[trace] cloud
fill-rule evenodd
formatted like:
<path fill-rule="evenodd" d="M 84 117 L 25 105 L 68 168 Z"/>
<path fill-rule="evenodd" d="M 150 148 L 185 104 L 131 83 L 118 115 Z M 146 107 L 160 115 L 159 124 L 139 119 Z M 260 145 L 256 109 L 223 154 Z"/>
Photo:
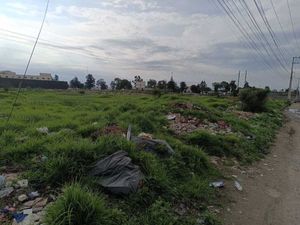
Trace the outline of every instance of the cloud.
<path fill-rule="evenodd" d="M 49 70 L 58 72 L 55 67 L 62 71 L 61 79 L 70 79 L 76 70 L 83 74 L 87 67 L 97 75 L 113 78 L 114 74 L 129 78 L 136 73 L 141 74 L 146 80 L 153 76 L 157 79 L 168 79 L 172 70 L 176 79 L 181 80 L 187 79 L 190 83 L 205 79 L 210 83 L 215 80 L 226 80 L 234 79 L 238 70 L 248 70 L 250 74 L 259 79 L 253 79 L 252 83 L 277 87 L 287 86 L 283 82 L 287 75 L 283 73 L 273 57 L 269 57 L 265 51 L 266 42 L 258 39 L 256 33 L 249 30 L 244 19 L 251 23 L 244 11 L 240 11 L 246 16 L 238 17 L 255 41 L 257 49 L 250 46 L 242 35 L 234 26 L 227 16 L 210 1 L 202 0 L 191 0 L 187 1 L 177 0 L 134 0 L 130 1 L 122 0 L 85 1 L 65 0 L 52 0 L 44 28 L 31 68 L 42 71 Z M 34 41 L 40 25 L 45 2 L 29 0 L 18 0 L 5 1 L 1 0 L 5 6 L 0 8 L 0 21 L 1 25 L 0 34 L 0 66 L 7 69 L 22 68 Z M 273 0 L 283 28 L 279 26 L 277 19 L 269 2 L 263 2 L 265 13 L 275 33 L 287 61 L 298 51 L 297 47 L 300 35 L 300 25 L 295 21 L 300 21 L 300 14 L 295 13 L 300 10 L 300 4 L 296 1 L 290 1 L 295 25 L 296 34 L 293 33 L 286 3 L 280 0 Z M 264 34 L 276 52 L 278 51 L 272 41 L 267 29 L 256 10 L 254 5 L 248 3 L 261 27 Z M 272 65 L 271 71 L 266 64 L 265 59 Z M 31 16 L 24 16 L 28 12 Z M 10 65 L 15 68 L 6 68 Z"/>

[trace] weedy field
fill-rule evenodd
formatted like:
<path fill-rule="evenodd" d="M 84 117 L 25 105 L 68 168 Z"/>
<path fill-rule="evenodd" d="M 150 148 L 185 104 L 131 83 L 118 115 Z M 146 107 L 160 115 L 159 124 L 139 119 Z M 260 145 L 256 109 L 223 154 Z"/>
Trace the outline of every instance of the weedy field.
<path fill-rule="evenodd" d="M 0 156 L 1 174 L 16 173 L 18 176 L 29 180 L 28 190 L 38 191 L 44 196 L 54 195 L 53 203 L 47 206 L 44 220 L 45 224 L 95 224 L 116 225 L 120 224 L 135 225 L 167 225 L 202 224 L 211 225 L 220 223 L 210 210 L 208 206 L 221 204 L 218 200 L 219 191 L 208 184 L 222 177 L 222 173 L 211 162 L 212 158 L 221 157 L 229 164 L 236 160 L 243 164 L 250 163 L 264 156 L 283 121 L 282 112 L 286 102 L 268 99 L 266 113 L 250 113 L 242 112 L 237 98 L 205 97 L 170 94 L 159 96 L 130 93 L 100 93 L 69 91 L 60 92 L 37 90 L 26 90 L 21 93 L 10 122 L 6 122 L 15 94 L 12 90 L 4 91 L 0 92 Z M 127 151 L 134 164 L 139 166 L 144 176 L 143 182 L 136 193 L 120 196 L 112 194 L 102 187 L 88 174 L 95 162 L 119 150 Z M 176 153 L 169 157 L 164 157 L 138 149 L 136 145 L 123 136 L 131 123 L 133 135 L 138 135 L 143 132 L 159 139 L 166 140 Z M 16 208 L 23 206 L 14 196 L 0 199 L 0 209 L 17 202 Z M 42 132 L 36 128 L 48 128 L 48 132 Z"/>

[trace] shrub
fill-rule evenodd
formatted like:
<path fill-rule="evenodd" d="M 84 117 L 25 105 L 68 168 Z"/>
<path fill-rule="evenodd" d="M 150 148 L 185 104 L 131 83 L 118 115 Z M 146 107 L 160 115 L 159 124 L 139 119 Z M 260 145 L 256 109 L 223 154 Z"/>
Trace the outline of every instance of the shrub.
<path fill-rule="evenodd" d="M 242 109 L 245 111 L 257 112 L 261 112 L 265 110 L 266 106 L 267 98 L 269 92 L 268 90 L 252 88 L 250 89 L 246 89 L 240 92 L 240 99 L 242 103 Z"/>
<path fill-rule="evenodd" d="M 45 224 L 50 225 L 58 225 L 56 224 L 65 225 L 117 225 L 125 223 L 125 218 L 124 214 L 120 211 L 115 209 L 111 209 L 107 208 L 105 202 L 103 198 L 89 191 L 85 188 L 83 188 L 78 184 L 73 184 L 65 188 L 61 197 L 58 198 L 56 202 L 47 208 L 45 219 Z"/>

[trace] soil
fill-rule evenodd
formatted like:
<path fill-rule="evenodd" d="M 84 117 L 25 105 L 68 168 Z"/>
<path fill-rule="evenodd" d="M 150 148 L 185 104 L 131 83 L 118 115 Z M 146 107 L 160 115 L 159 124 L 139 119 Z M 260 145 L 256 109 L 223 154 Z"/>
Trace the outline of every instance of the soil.
<path fill-rule="evenodd" d="M 299 225 L 300 223 L 300 167 L 300 104 L 293 104 L 286 112 L 287 121 L 284 126 L 279 132 L 269 155 L 263 160 L 252 166 L 247 168 L 243 171 L 239 171 L 239 174 L 234 174 L 235 171 L 231 171 L 232 175 L 236 176 L 244 190 L 240 192 L 236 190 L 233 184 L 227 185 L 224 190 L 230 200 L 222 211 L 221 216 L 225 225 Z"/>

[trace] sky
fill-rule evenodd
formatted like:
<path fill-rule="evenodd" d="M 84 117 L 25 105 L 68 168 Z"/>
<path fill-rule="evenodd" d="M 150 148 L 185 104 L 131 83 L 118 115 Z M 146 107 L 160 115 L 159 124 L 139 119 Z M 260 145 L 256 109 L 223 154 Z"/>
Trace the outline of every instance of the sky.
<path fill-rule="evenodd" d="M 185 81 L 189 84 L 199 83 L 204 79 L 210 87 L 212 82 L 237 80 L 238 71 L 241 70 L 241 84 L 243 84 L 245 70 L 248 71 L 248 80 L 250 84 L 259 87 L 269 86 L 276 89 L 287 88 L 289 80 L 292 57 L 300 54 L 300 0 L 289 0 L 293 22 L 291 20 L 286 0 L 272 0 L 281 25 L 279 24 L 271 4 L 271 0 L 257 1 L 261 3 L 276 41 L 272 41 L 269 31 L 252 0 L 246 0 L 263 33 L 266 37 L 277 58 L 264 50 L 265 46 L 258 38 L 255 42 L 256 33 L 246 26 L 252 21 L 246 19 L 245 12 L 240 4 L 241 14 L 234 8 L 232 9 L 239 21 L 246 29 L 257 45 L 258 49 L 249 48 L 249 44 L 215 0 L 88 0 L 83 1 L 75 0 L 50 0 L 49 9 L 41 36 L 27 74 L 37 74 L 41 72 L 47 72 L 59 75 L 60 79 L 68 81 L 76 76 L 83 82 L 87 73 L 92 73 L 96 79 L 104 78 L 108 83 L 116 77 L 132 80 L 135 75 L 139 75 L 144 79 L 169 80 L 172 75 L 177 82 Z M 24 70 L 41 24 L 47 0 L 0 0 L 0 70 L 9 70 L 22 74 Z M 226 0 L 233 8 L 235 3 L 239 4 L 240 0 Z M 295 76 L 300 76 L 299 70 L 300 66 L 295 65 Z M 278 63 L 278 57 L 282 64 Z"/>

